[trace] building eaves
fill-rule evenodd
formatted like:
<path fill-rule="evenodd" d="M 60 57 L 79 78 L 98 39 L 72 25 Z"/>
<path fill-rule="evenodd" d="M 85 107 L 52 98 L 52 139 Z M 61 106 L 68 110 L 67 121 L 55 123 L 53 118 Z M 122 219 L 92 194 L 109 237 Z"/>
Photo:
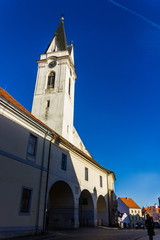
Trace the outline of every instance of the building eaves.
<path fill-rule="evenodd" d="M 73 150 L 77 153 L 84 157 L 85 159 L 97 166 L 102 170 L 108 173 L 110 173 L 114 174 L 115 173 L 111 171 L 102 167 L 100 164 L 91 157 L 86 154 L 82 151 L 76 147 L 64 138 L 58 134 L 41 121 L 38 119 L 33 115 L 25 108 L 16 100 L 6 91 L 4 89 L 0 88 L 0 97 L 4 99 L 15 107 L 23 113 L 30 117 L 33 120 L 43 126 L 47 130 L 53 134 L 55 141 L 55 142 L 60 143 L 68 147 Z"/>
<path fill-rule="evenodd" d="M 132 208 L 141 209 L 133 200 L 133 199 L 126 197 L 127 198 L 120 197 L 119 198 L 128 208 Z"/>
<path fill-rule="evenodd" d="M 115 180 L 116 180 L 115 173 L 114 172 L 109 170 L 105 168 L 102 168 L 109 174 L 113 174 Z"/>

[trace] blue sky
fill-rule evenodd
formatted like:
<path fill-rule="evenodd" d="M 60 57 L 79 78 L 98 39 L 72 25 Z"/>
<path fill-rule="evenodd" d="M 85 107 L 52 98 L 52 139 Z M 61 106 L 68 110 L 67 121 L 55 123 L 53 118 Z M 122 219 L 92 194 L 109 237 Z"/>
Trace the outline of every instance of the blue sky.
<path fill-rule="evenodd" d="M 0 50 L 1 54 L 0 63 L 1 78 L 0 83 L 1 87 L 5 89 L 27 109 L 31 110 L 32 101 L 37 70 L 36 60 L 38 60 L 40 54 L 44 53 L 59 23 L 59 18 L 63 12 L 65 16 L 65 26 L 68 43 L 74 40 L 75 60 L 75 66 L 77 75 L 75 99 L 75 126 L 89 151 L 96 160 L 105 167 L 115 172 L 117 180 L 115 185 L 117 197 L 132 197 L 140 206 L 153 205 L 160 195 L 159 185 L 160 179 L 160 80 L 160 0 L 115 0 L 84 0 L 78 1 L 70 0 L 66 1 L 40 0 L 0 0 L 0 35 Z"/>

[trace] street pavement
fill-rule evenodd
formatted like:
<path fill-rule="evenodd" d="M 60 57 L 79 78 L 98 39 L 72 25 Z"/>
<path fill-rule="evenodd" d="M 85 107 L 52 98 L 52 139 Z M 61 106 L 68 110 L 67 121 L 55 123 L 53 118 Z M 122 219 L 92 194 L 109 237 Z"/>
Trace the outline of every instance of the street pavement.
<path fill-rule="evenodd" d="M 51 231 L 46 234 L 37 236 L 27 237 L 21 237 L 15 238 L 13 239 L 22 240 L 71 240 L 121 240 L 148 240 L 149 238 L 147 234 L 147 230 L 139 229 L 116 229 L 105 227 L 99 227 L 95 228 L 80 228 L 76 230 L 67 230 L 55 231 Z M 154 236 L 153 240 L 160 240 L 160 229 L 156 229 L 155 231 L 156 235 Z"/>

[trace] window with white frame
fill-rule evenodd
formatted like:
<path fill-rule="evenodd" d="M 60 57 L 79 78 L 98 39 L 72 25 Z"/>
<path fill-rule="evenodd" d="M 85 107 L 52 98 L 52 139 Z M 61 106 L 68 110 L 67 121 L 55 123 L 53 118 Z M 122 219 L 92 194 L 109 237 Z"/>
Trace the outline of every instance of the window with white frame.
<path fill-rule="evenodd" d="M 32 134 L 30 134 L 29 139 L 27 151 L 27 154 L 33 157 L 35 157 L 36 153 L 37 139 L 37 137 Z"/>

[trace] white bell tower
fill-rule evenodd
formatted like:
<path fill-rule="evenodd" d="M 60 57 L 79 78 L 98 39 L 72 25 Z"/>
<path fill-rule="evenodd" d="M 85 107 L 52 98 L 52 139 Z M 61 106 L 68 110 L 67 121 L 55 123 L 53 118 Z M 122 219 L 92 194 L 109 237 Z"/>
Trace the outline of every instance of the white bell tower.
<path fill-rule="evenodd" d="M 75 83 L 76 75 L 74 66 L 74 62 L 73 45 L 68 46 L 67 43 L 64 26 L 64 18 L 62 18 L 56 32 L 51 41 L 45 53 L 41 55 L 40 60 L 37 61 L 38 65 L 38 69 L 33 101 L 32 108 L 32 114 L 43 122 L 56 132 L 69 141 L 72 142 L 73 134 L 74 103 L 74 95 Z"/>
<path fill-rule="evenodd" d="M 32 108 L 32 114 L 60 135 L 66 139 L 78 148 L 90 156 L 90 154 L 87 149 L 86 149 L 73 124 L 74 114 L 74 97 L 75 83 L 76 75 L 74 65 L 74 58 L 73 45 L 67 45 L 67 43 L 64 26 L 64 18 L 61 18 L 60 23 L 45 53 L 41 55 L 40 60 L 37 61 L 38 65 L 38 69 L 33 101 Z"/>

